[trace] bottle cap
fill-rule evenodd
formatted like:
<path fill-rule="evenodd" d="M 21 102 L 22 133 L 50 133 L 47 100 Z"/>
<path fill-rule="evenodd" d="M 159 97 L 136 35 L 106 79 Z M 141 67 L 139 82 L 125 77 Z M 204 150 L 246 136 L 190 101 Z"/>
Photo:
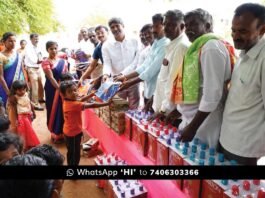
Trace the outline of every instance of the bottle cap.
<path fill-rule="evenodd" d="M 207 146 L 205 143 L 201 143 L 201 150 L 206 150 Z"/>
<path fill-rule="evenodd" d="M 243 188 L 245 191 L 249 191 L 250 189 L 250 182 L 246 180 L 244 180 L 243 183 Z"/>
<path fill-rule="evenodd" d="M 223 153 L 219 153 L 218 156 L 218 161 L 220 162 L 224 162 L 224 154 Z"/>
<path fill-rule="evenodd" d="M 194 138 L 193 143 L 196 145 L 200 144 L 199 143 L 199 139 L 198 138 Z"/>
<path fill-rule="evenodd" d="M 231 187 L 232 195 L 237 196 L 239 196 L 239 187 L 236 185 L 234 185 Z"/>
<path fill-rule="evenodd" d="M 189 142 L 185 142 L 184 145 L 185 147 L 189 147 Z"/>
<path fill-rule="evenodd" d="M 171 145 L 171 139 L 169 139 L 171 138 L 167 139 L 167 144 L 170 145 Z"/>
<path fill-rule="evenodd" d="M 124 198 L 125 198 L 125 192 L 121 192 L 121 197 Z"/>
<path fill-rule="evenodd" d="M 175 134 L 177 132 L 177 128 L 176 127 L 172 127 L 174 128 L 172 129 Z"/>
<path fill-rule="evenodd" d="M 139 191 L 143 191 L 144 189 L 142 185 L 140 186 L 139 187 Z"/>
<path fill-rule="evenodd" d="M 208 162 L 209 165 L 215 165 L 215 158 L 213 157 L 209 157 Z"/>
<path fill-rule="evenodd" d="M 221 180 L 221 183 L 224 185 L 228 185 L 228 180 Z"/>
<path fill-rule="evenodd" d="M 258 186 L 259 184 L 260 186 L 260 180 L 253 180 L 252 182 L 253 184 Z"/>
<path fill-rule="evenodd" d="M 195 153 L 192 153 L 190 156 L 190 160 L 194 162 L 195 160 Z"/>
<path fill-rule="evenodd" d="M 233 165 L 231 166 L 237 165 L 237 161 L 234 160 L 230 160 L 230 165 Z"/>
<path fill-rule="evenodd" d="M 111 158 L 107 158 L 107 162 L 110 163 L 111 162 Z"/>
<path fill-rule="evenodd" d="M 165 129 L 164 132 L 167 136 L 169 134 L 169 130 L 167 129 Z"/>
<path fill-rule="evenodd" d="M 134 195 L 135 193 L 135 189 L 131 189 L 130 193 L 132 194 L 130 195 Z"/>
<path fill-rule="evenodd" d="M 184 147 L 182 153 L 183 155 L 187 155 L 188 151 L 188 148 L 186 147 Z"/>
<path fill-rule="evenodd" d="M 199 159 L 199 164 L 200 166 L 204 166 L 205 164 L 205 163 L 203 159 Z"/>
<path fill-rule="evenodd" d="M 215 148 L 209 148 L 209 154 L 211 155 L 215 155 Z"/>
<path fill-rule="evenodd" d="M 192 145 L 192 153 L 196 153 L 197 151 L 197 146 L 196 145 Z"/>
<path fill-rule="evenodd" d="M 200 152 L 199 158 L 200 156 L 200 159 L 205 159 L 205 152 L 206 151 L 202 150 Z"/>

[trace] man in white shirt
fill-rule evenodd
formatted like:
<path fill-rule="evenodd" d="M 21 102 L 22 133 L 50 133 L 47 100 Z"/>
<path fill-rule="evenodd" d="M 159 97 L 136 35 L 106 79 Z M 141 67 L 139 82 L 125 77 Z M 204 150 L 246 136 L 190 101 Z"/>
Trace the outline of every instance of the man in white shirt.
<path fill-rule="evenodd" d="M 168 44 L 170 41 L 166 38 L 164 34 L 163 15 L 159 13 L 152 16 L 153 28 L 153 33 L 155 40 L 151 47 L 150 51 L 147 57 L 143 63 L 134 71 L 128 74 L 123 76 L 124 81 L 121 90 L 133 86 L 138 83 L 142 81 L 144 81 L 146 84 L 144 92 L 144 98 L 150 100 L 146 103 L 145 108 L 145 110 L 150 109 L 152 106 L 153 95 L 155 90 L 157 79 L 162 63 L 163 59 L 165 55 L 165 48 Z"/>
<path fill-rule="evenodd" d="M 79 42 L 75 53 L 75 57 L 76 63 L 88 63 L 92 62 L 92 55 L 96 45 L 98 42 L 98 40 L 93 36 L 95 36 L 92 29 L 91 28 L 89 29 L 85 27 L 84 27 L 82 28 L 81 28 L 80 32 L 82 36 L 82 40 Z M 83 68 L 83 65 L 81 68 L 77 68 L 77 72 L 76 72 L 79 79 L 81 77 L 86 67 Z"/>
<path fill-rule="evenodd" d="M 265 148 L 264 144 L 265 140 L 265 59 L 265 40 L 264 36 L 265 28 L 265 7 L 262 5 L 250 3 L 240 5 L 235 11 L 235 14 L 232 23 L 232 35 L 234 43 L 236 49 L 242 50 L 238 61 L 232 75 L 231 85 L 225 107 L 220 137 L 221 150 L 225 154 L 225 158 L 237 160 L 239 164 L 248 165 L 257 165 L 257 159 L 265 155 Z"/>
<path fill-rule="evenodd" d="M 156 88 L 154 95 L 153 106 L 155 113 L 153 118 L 163 118 L 165 114 L 167 114 L 171 112 L 175 109 L 175 105 L 171 101 L 171 93 L 173 82 L 176 78 L 177 68 L 182 65 L 185 54 L 190 44 L 184 32 L 185 25 L 184 24 L 184 15 L 181 11 L 177 10 L 170 10 L 166 12 L 164 22 L 164 29 L 166 37 L 172 41 L 166 46 L 166 51 L 164 60 L 159 73 L 158 76 Z"/>
<path fill-rule="evenodd" d="M 39 37 L 38 34 L 34 33 L 30 35 L 30 39 L 31 43 L 30 43 L 26 46 L 24 62 L 27 70 L 30 83 L 31 87 L 31 99 L 33 103 L 35 110 L 43 110 L 43 107 L 41 107 L 40 102 L 45 102 L 44 99 L 44 93 L 41 73 L 40 64 L 42 61 L 42 55 L 40 50 L 38 46 Z"/>
<path fill-rule="evenodd" d="M 79 43 L 78 48 L 85 53 L 87 59 L 91 58 L 94 48 L 95 48 L 93 43 L 91 41 L 89 37 L 90 33 L 89 35 L 88 28 L 84 27 L 80 30 L 82 37 L 82 39 Z"/>
<path fill-rule="evenodd" d="M 140 35 L 139 35 L 142 45 L 139 50 L 137 56 L 132 64 L 124 69 L 116 78 L 115 76 L 115 81 L 119 81 L 123 82 L 125 80 L 124 75 L 128 74 L 132 72 L 143 63 L 148 56 L 149 53 L 152 45 L 154 41 L 154 37 L 152 31 L 152 24 L 147 24 L 143 26 L 140 31 Z M 145 82 L 139 85 L 140 93 L 143 93 L 146 88 L 147 90 L 147 86 Z M 143 101 L 144 105 L 147 103 L 148 99 L 144 98 L 144 94 L 142 95 L 143 94 L 140 95 L 141 101 L 143 96 Z M 151 111 L 151 109 L 148 109 L 148 111 Z M 140 101 L 140 105 L 144 106 L 142 105 Z"/>
<path fill-rule="evenodd" d="M 220 132 L 223 108 L 226 96 L 227 83 L 230 79 L 232 66 L 230 58 L 230 53 L 223 41 L 222 41 L 216 36 L 212 34 L 213 28 L 213 20 L 211 15 L 206 11 L 202 9 L 196 9 L 187 13 L 184 18 L 186 28 L 185 32 L 192 44 L 185 55 L 183 67 L 179 67 L 178 73 L 173 86 L 173 92 L 174 94 L 172 98 L 177 105 L 177 109 L 182 116 L 182 121 L 178 128 L 182 131 L 181 140 L 185 142 L 192 141 L 194 137 L 198 138 L 203 142 L 207 143 L 211 147 L 217 147 Z M 180 82 L 181 88 L 176 87 Z"/>
<path fill-rule="evenodd" d="M 133 63 L 137 55 L 139 49 L 138 40 L 131 38 L 126 38 L 124 30 L 124 24 L 120 18 L 113 18 L 109 20 L 108 24 L 113 35 L 115 40 L 109 40 L 103 45 L 102 50 L 103 62 L 104 60 L 103 72 L 104 78 L 107 77 L 114 76 L 119 74 Z M 139 93 L 139 87 L 136 85 L 118 93 L 119 96 L 124 99 L 128 99 L 129 103 L 129 109 L 135 109 L 138 107 L 140 98 Z"/>

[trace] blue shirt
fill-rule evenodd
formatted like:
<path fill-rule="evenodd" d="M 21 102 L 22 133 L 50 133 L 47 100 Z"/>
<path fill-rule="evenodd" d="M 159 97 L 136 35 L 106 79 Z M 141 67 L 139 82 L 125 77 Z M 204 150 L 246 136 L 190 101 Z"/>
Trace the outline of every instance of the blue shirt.
<path fill-rule="evenodd" d="M 94 50 L 93 54 L 92 58 L 93 56 L 93 59 L 98 60 L 100 59 L 103 64 L 102 50 L 101 52 L 102 47 L 102 43 L 101 43 L 99 44 L 98 44 Z"/>
<path fill-rule="evenodd" d="M 165 56 L 165 50 L 167 45 L 169 44 L 170 40 L 165 37 L 162 38 L 158 40 L 155 40 L 152 46 L 148 55 L 142 65 L 138 67 L 135 71 L 139 74 L 139 78 L 144 81 L 146 82 L 146 90 L 144 90 L 144 97 L 148 99 L 151 98 L 154 93 L 156 87 L 157 79 L 163 60 Z"/>

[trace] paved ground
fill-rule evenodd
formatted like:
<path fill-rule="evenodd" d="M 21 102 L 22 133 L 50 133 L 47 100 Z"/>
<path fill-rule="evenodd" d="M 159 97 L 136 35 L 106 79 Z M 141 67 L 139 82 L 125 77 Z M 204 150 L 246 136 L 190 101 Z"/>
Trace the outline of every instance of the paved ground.
<path fill-rule="evenodd" d="M 106 197 L 101 189 L 97 188 L 96 185 L 95 181 L 91 180 L 76 180 L 74 181 L 70 180 L 66 180 L 64 184 L 62 193 L 63 197 L 64 198 L 89 198 L 87 197 L 94 198 L 104 198 Z M 46 111 L 36 111 L 37 118 L 34 120 L 33 125 L 36 132 L 41 142 L 42 143 L 51 144 L 58 148 L 61 153 L 65 156 L 66 152 L 66 148 L 64 144 L 52 144 L 50 141 L 50 134 L 47 128 L 46 123 Z M 92 165 L 93 163 L 93 158 L 89 158 L 83 157 L 82 156 L 80 165 Z M 88 136 L 83 139 L 88 140 Z"/>

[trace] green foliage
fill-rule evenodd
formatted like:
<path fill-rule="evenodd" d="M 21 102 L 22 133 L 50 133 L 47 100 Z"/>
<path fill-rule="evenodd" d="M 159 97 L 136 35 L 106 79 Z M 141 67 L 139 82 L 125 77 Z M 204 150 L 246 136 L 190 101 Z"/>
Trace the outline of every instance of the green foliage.
<path fill-rule="evenodd" d="M 0 7 L 0 32 L 1 36 L 4 32 L 11 31 L 16 33 L 35 32 L 40 34 L 44 34 L 52 31 L 56 31 L 60 26 L 54 15 L 53 6 L 52 0 L 1 0 Z"/>
<path fill-rule="evenodd" d="M 100 14 L 100 12 L 96 13 L 93 13 L 91 14 L 86 18 L 82 22 L 80 27 L 94 27 L 98 25 L 107 25 L 108 19 L 109 21 L 109 17 L 103 14 Z"/>

